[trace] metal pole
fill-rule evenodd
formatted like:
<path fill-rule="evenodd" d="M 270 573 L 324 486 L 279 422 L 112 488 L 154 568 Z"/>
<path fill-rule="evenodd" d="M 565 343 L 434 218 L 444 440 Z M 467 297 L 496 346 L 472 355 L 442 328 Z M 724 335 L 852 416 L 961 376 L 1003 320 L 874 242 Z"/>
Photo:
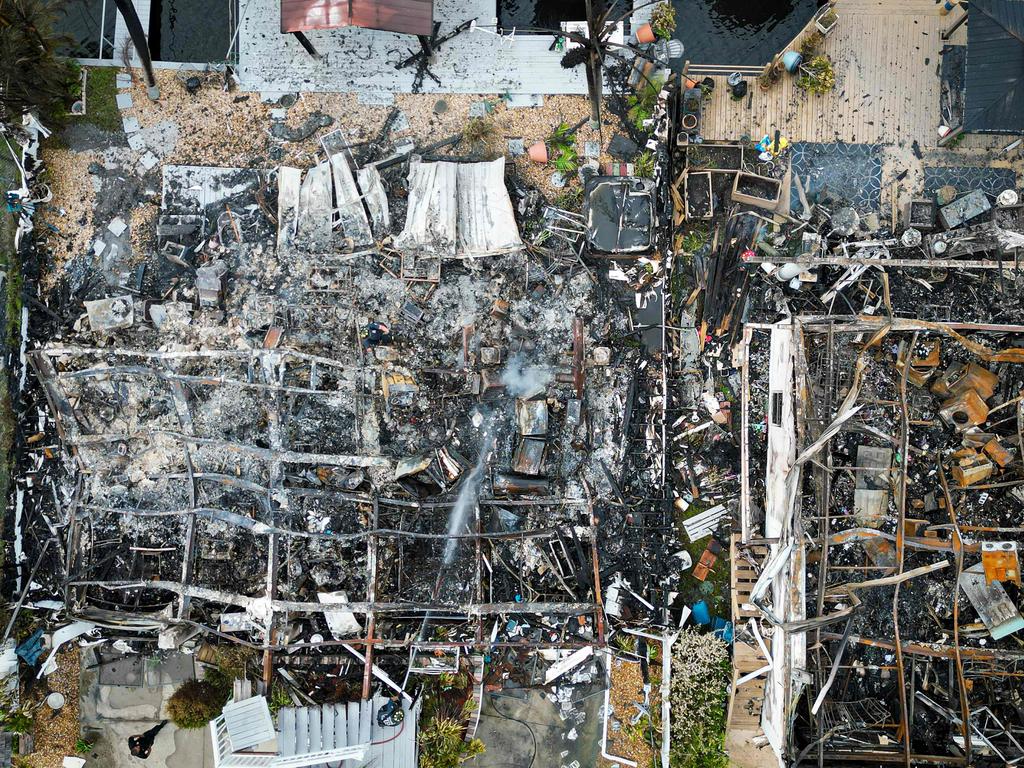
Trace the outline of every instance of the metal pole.
<path fill-rule="evenodd" d="M 160 93 L 154 74 L 146 36 L 132 0 L 115 0 L 115 4 L 124 21 L 142 65 L 147 85 L 147 93 L 150 99 L 155 101 L 159 99 Z"/>

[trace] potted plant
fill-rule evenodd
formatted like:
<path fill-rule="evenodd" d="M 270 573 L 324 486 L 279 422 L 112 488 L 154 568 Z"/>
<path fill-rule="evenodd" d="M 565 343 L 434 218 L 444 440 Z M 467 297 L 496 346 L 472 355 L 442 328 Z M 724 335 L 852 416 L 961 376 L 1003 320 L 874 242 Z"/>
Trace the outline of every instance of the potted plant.
<path fill-rule="evenodd" d="M 570 174 L 576 170 L 579 161 L 575 146 L 575 129 L 567 123 L 561 122 L 545 140 L 536 142 L 527 149 L 527 154 L 532 161 L 541 164 L 552 162 L 559 171 L 565 174 Z"/>
<path fill-rule="evenodd" d="M 826 36 L 834 29 L 838 22 L 838 16 L 832 5 L 831 3 L 821 9 L 815 16 L 815 25 L 817 29 L 821 34 Z"/>
<path fill-rule="evenodd" d="M 656 39 L 656 36 L 650 23 L 646 23 L 639 26 L 636 33 L 637 42 L 641 44 L 653 43 Z"/>
<path fill-rule="evenodd" d="M 669 2 L 663 2 L 656 5 L 652 12 L 650 26 L 652 31 L 657 38 L 662 39 L 667 39 L 671 38 L 676 28 L 675 7 Z"/>
<path fill-rule="evenodd" d="M 798 86 L 812 93 L 819 95 L 826 93 L 835 87 L 835 75 L 833 65 L 828 56 L 824 55 L 814 56 L 812 60 L 801 67 L 801 74 L 797 81 Z"/>
<path fill-rule="evenodd" d="M 761 89 L 765 91 L 770 90 L 773 85 L 778 82 L 781 77 L 779 67 L 769 63 L 758 77 L 758 84 Z"/>

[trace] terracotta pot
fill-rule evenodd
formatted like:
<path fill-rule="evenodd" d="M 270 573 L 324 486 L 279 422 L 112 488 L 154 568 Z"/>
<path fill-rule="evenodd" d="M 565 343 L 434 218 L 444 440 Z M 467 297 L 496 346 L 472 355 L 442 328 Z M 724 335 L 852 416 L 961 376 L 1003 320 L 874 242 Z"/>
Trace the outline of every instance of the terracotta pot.
<path fill-rule="evenodd" d="M 636 32 L 637 41 L 640 43 L 651 43 L 655 41 L 656 37 L 650 24 L 648 23 L 640 26 Z"/>
<path fill-rule="evenodd" d="M 548 162 L 549 156 L 547 147 L 545 141 L 538 141 L 531 145 L 527 150 L 528 157 L 535 163 L 544 164 Z"/>
<path fill-rule="evenodd" d="M 691 130 L 696 127 L 698 121 L 696 115 L 692 114 L 685 114 L 682 118 L 681 122 L 684 129 Z"/>

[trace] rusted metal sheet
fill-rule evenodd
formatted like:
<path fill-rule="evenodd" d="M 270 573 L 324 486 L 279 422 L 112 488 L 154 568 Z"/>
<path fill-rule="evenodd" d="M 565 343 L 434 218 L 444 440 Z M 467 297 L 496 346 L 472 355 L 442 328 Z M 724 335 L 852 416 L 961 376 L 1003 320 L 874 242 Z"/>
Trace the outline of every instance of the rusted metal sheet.
<path fill-rule="evenodd" d="M 281 0 L 281 32 L 285 33 L 352 26 L 415 35 L 431 35 L 433 23 L 433 0 Z"/>

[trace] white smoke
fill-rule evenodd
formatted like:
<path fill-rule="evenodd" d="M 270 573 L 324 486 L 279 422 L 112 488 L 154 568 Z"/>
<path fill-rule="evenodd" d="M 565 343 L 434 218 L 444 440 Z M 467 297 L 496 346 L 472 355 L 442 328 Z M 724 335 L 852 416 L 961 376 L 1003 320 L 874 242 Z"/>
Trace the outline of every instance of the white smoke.
<path fill-rule="evenodd" d="M 526 398 L 531 398 L 545 391 L 548 385 L 554 378 L 554 370 L 545 366 L 531 365 L 526 362 L 522 355 L 513 355 L 507 363 L 501 374 L 501 378 L 507 393 L 515 397 Z"/>

